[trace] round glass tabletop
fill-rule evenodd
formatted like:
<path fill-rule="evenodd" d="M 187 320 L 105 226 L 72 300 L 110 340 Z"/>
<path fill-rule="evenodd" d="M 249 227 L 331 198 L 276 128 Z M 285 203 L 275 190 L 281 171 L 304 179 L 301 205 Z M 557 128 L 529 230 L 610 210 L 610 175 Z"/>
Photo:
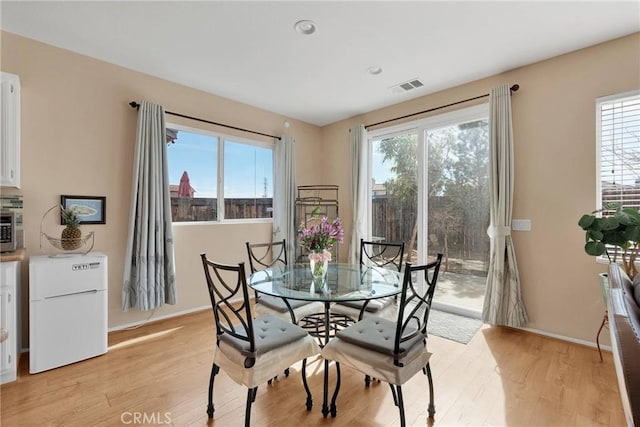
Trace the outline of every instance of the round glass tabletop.
<path fill-rule="evenodd" d="M 288 266 L 270 268 L 253 273 L 249 279 L 249 286 L 258 292 L 273 296 L 299 300 L 332 302 L 349 301 L 359 301 L 392 296 L 400 293 L 401 276 L 399 272 L 378 267 L 346 264 L 329 264 L 328 270 L 324 279 L 314 279 L 309 268 L 308 264 L 293 264 Z"/>

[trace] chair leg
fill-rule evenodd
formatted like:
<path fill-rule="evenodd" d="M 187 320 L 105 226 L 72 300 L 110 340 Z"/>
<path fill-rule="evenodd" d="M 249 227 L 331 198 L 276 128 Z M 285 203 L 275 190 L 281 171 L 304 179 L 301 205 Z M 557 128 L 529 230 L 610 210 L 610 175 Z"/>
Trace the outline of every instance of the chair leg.
<path fill-rule="evenodd" d="M 398 402 L 397 397 L 396 390 L 394 385 L 389 383 L 390 388 L 391 390 L 394 403 L 395 406 L 398 406 Z"/>
<path fill-rule="evenodd" d="M 208 400 L 207 413 L 209 418 L 213 418 L 214 411 L 213 398 L 213 391 L 214 381 L 215 375 L 217 375 L 219 371 L 219 367 L 214 363 L 212 366 L 210 377 L 208 396 Z"/>
<path fill-rule="evenodd" d="M 247 394 L 247 398 L 245 416 L 245 427 L 250 427 L 250 420 L 251 408 L 252 404 L 255 400 L 255 399 L 257 392 L 257 387 L 253 387 L 255 388 L 249 388 Z"/>
<path fill-rule="evenodd" d="M 331 401 L 330 412 L 332 417 L 335 418 L 337 414 L 336 400 L 340 390 L 341 382 L 340 366 L 338 362 L 336 360 L 335 364 L 337 377 L 336 375 L 336 387 Z"/>
<path fill-rule="evenodd" d="M 308 385 L 306 375 L 306 366 L 307 358 L 303 359 L 302 368 L 302 377 L 303 383 L 307 396 L 306 403 L 306 407 L 307 411 L 311 411 L 313 403 L 311 392 Z"/>
<path fill-rule="evenodd" d="M 401 427 L 405 427 L 406 425 L 405 414 L 404 409 L 404 405 L 402 391 L 400 384 L 397 387 L 398 400 L 399 404 L 398 406 L 400 414 Z"/>
<path fill-rule="evenodd" d="M 404 411 L 404 406 L 401 386 L 397 385 L 389 384 L 391 389 L 394 401 L 395 406 L 397 406 L 399 410 L 400 418 L 400 426 L 405 427 L 406 423 Z"/>
<path fill-rule="evenodd" d="M 368 375 L 365 375 L 365 380 L 364 378 L 366 388 L 369 388 L 372 381 L 376 381 L 378 383 L 382 382 L 379 379 L 372 377 Z"/>
<path fill-rule="evenodd" d="M 273 381 L 277 380 L 278 376 L 277 375 L 272 378 L 268 380 L 268 385 L 272 385 Z M 290 368 L 286 368 L 284 371 L 285 377 L 289 377 L 290 373 Z"/>
<path fill-rule="evenodd" d="M 429 385 L 429 393 L 430 399 L 428 409 L 429 418 L 433 418 L 435 414 L 434 396 L 434 392 L 433 381 L 429 362 L 425 367 Z"/>

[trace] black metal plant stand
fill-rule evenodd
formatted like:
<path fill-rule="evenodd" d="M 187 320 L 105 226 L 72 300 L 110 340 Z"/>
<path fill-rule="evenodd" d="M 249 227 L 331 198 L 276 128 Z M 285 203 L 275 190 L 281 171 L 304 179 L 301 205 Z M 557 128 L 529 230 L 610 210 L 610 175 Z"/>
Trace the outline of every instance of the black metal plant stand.
<path fill-rule="evenodd" d="M 295 222 L 298 228 L 304 227 L 308 227 L 314 219 L 314 213 L 321 217 L 326 216 L 330 221 L 338 217 L 338 185 L 309 185 L 307 186 L 298 186 L 297 190 Z M 309 252 L 301 246 L 297 240 L 295 258 L 296 262 L 307 262 Z M 338 258 L 338 245 L 334 245 L 330 252 L 332 253 L 332 259 L 337 262 Z"/>

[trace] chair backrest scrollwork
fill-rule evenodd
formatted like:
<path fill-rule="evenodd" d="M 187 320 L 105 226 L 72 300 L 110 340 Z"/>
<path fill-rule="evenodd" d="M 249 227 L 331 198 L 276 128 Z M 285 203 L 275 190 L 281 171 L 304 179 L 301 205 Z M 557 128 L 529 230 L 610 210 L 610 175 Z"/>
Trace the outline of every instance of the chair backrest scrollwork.
<path fill-rule="evenodd" d="M 254 243 L 246 242 L 246 245 L 251 273 L 278 265 L 287 265 L 286 239 L 270 243 Z"/>
<path fill-rule="evenodd" d="M 222 341 L 226 341 L 235 347 L 242 349 L 242 354 L 248 358 L 244 365 L 252 366 L 256 355 L 256 349 L 253 325 L 253 318 L 251 312 L 244 263 L 242 262 L 236 265 L 221 264 L 208 260 L 205 253 L 200 253 L 201 257 L 215 321 L 216 329 L 216 339 L 218 344 Z M 238 304 L 238 296 L 242 296 L 242 302 Z"/>
<path fill-rule="evenodd" d="M 394 353 L 398 356 L 393 362 L 398 366 L 403 366 L 401 360 L 404 356 L 401 349 L 406 342 L 420 337 L 424 341 L 427 336 L 427 324 L 443 255 L 439 253 L 435 261 L 421 265 L 413 265 L 409 262 L 405 265 L 401 295 L 398 310 L 394 349 Z"/>
<path fill-rule="evenodd" d="M 392 267 L 400 271 L 402 267 L 404 252 L 404 242 L 396 243 L 392 243 L 368 241 L 361 239 L 360 244 L 360 265 L 373 265 L 379 267 L 388 268 Z"/>

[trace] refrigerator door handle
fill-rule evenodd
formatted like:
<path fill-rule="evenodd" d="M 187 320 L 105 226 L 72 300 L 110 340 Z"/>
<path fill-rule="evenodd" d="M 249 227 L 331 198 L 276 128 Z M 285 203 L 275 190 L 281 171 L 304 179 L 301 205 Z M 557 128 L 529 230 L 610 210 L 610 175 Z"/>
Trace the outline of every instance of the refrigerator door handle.
<path fill-rule="evenodd" d="M 74 295 L 89 294 L 94 294 L 98 292 L 98 291 L 99 290 L 95 289 L 93 290 L 83 291 L 79 292 L 63 294 L 46 297 L 43 299 L 53 299 L 70 296 Z"/>

